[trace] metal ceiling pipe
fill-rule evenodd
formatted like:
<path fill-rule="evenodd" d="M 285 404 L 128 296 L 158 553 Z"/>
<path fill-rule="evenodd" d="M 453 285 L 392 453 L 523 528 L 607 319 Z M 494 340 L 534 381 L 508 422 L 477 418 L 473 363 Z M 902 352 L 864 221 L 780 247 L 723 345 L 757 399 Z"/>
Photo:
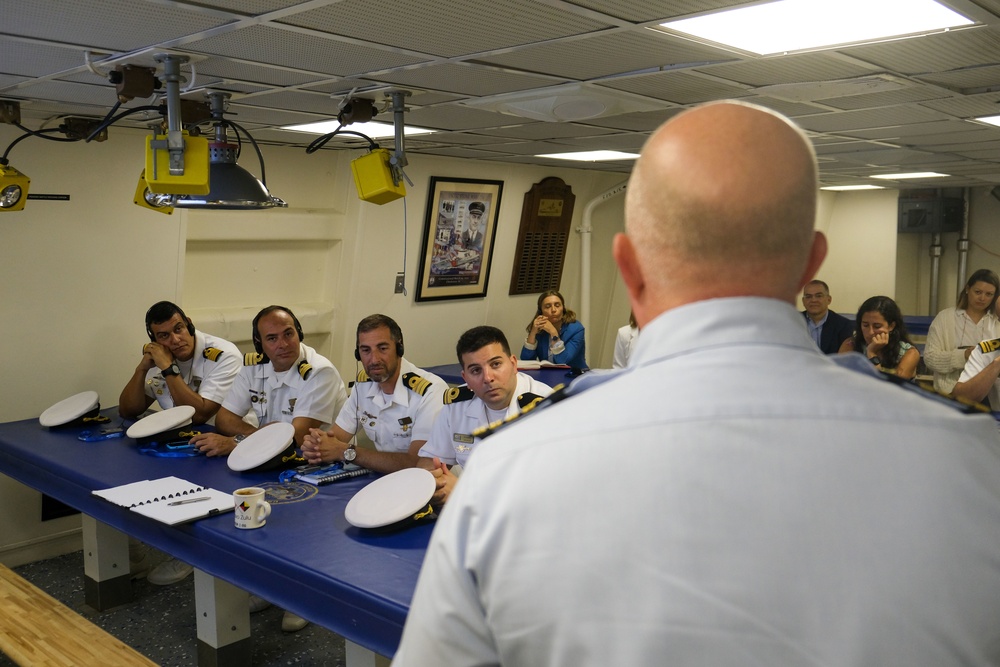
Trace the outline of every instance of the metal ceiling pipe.
<path fill-rule="evenodd" d="M 628 181 L 626 180 L 611 188 L 587 203 L 582 218 L 582 225 L 575 230 L 581 235 L 581 292 L 579 314 L 579 319 L 585 328 L 590 325 L 591 279 L 591 247 L 592 231 L 591 218 L 593 210 L 599 205 L 625 192 Z"/>
<path fill-rule="evenodd" d="M 971 192 L 969 188 L 963 188 L 963 199 L 965 204 L 963 214 L 963 221 L 960 236 L 957 242 L 958 260 L 956 280 L 957 284 L 954 294 L 958 295 L 964 286 L 968 270 L 969 234 L 969 226 L 971 203 Z"/>

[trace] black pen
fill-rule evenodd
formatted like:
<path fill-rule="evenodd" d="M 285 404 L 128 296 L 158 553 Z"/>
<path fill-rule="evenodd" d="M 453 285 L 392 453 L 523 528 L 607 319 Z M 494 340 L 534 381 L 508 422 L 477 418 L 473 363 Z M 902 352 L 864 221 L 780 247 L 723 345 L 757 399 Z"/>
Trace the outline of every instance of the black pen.
<path fill-rule="evenodd" d="M 172 502 L 168 503 L 168 506 L 172 506 L 186 504 L 211 499 L 208 497 L 200 497 L 198 498 L 194 498 L 177 501 Z"/>

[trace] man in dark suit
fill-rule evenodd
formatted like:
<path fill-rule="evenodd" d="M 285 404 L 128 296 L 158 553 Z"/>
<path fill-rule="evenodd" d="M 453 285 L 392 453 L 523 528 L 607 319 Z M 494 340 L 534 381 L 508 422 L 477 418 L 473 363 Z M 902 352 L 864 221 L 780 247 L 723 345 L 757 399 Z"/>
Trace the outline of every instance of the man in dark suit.
<path fill-rule="evenodd" d="M 813 280 L 805 285 L 803 289 L 802 302 L 805 309 L 803 313 L 811 336 L 824 354 L 836 354 L 844 340 L 852 336 L 854 328 L 854 323 L 829 309 L 832 299 L 828 285 L 822 280 Z"/>

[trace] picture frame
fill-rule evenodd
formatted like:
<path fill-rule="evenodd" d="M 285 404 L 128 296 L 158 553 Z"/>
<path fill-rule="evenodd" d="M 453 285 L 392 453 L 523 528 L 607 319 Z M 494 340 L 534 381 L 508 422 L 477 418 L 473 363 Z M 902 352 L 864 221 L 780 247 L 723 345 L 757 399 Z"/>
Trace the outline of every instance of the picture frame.
<path fill-rule="evenodd" d="M 422 241 L 418 281 L 415 300 L 419 302 L 456 299 L 485 297 L 488 287 L 494 244 L 503 188 L 503 181 L 442 177 L 430 178 Z"/>

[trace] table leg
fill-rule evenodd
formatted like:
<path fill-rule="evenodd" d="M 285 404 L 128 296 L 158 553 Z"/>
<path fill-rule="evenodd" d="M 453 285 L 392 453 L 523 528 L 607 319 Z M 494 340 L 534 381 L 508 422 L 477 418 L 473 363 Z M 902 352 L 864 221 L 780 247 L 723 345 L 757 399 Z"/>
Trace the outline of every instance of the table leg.
<path fill-rule="evenodd" d="M 198 667 L 240 667 L 251 664 L 252 650 L 250 631 L 249 596 L 247 592 L 224 581 L 195 568 L 194 572 L 198 646 Z"/>
<path fill-rule="evenodd" d="M 377 667 L 377 654 L 345 638 L 345 661 L 346 667 Z"/>
<path fill-rule="evenodd" d="M 103 611 L 128 602 L 132 600 L 131 582 L 129 569 L 128 536 L 84 513 L 82 517 L 82 528 L 85 574 L 84 585 L 85 603 L 99 611 Z"/>

